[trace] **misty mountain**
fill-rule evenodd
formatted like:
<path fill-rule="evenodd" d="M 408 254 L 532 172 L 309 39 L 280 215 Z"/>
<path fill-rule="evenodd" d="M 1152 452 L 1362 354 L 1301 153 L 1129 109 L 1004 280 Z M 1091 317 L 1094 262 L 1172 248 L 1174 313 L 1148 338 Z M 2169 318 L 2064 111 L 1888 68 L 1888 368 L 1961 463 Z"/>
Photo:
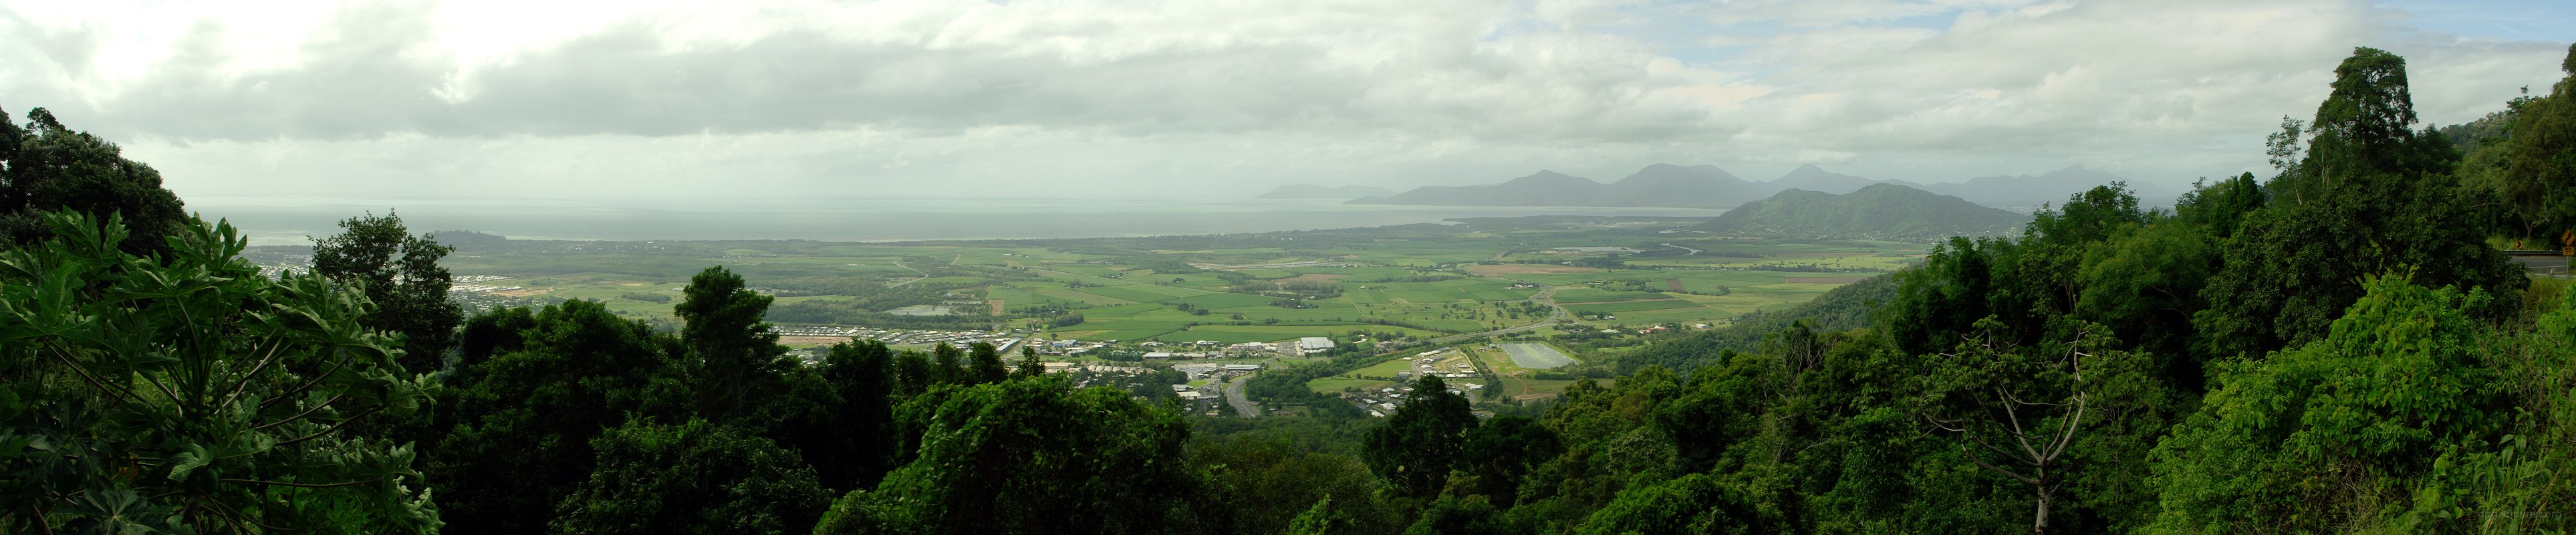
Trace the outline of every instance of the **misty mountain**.
<path fill-rule="evenodd" d="M 1384 198 L 1353 199 L 1352 204 L 1440 205 L 1469 206 L 1526 206 L 1725 207 L 1767 195 L 1763 188 L 1712 165 L 1684 166 L 1654 163 L 1614 183 L 1607 184 L 1550 171 L 1543 171 L 1499 184 L 1475 186 L 1428 186 Z"/>
<path fill-rule="evenodd" d="M 1853 193 L 1873 185 L 1894 185 L 1949 196 L 1990 207 L 2026 208 L 2044 204 L 2062 204 L 2070 195 L 2126 178 L 2077 166 L 2033 176 L 2029 174 L 1981 177 L 1954 183 L 1925 183 L 1877 179 L 1829 172 L 1814 164 L 1803 165 L 1771 181 L 1746 181 L 1712 165 L 1683 166 L 1657 163 L 1610 184 L 1545 170 L 1498 184 L 1469 186 L 1426 186 L 1395 195 L 1356 198 L 1350 204 L 1489 206 L 1732 207 L 1794 190 L 1837 195 Z M 2170 206 L 2180 193 L 2152 185 L 2131 183 L 2144 206 Z"/>
<path fill-rule="evenodd" d="M 1846 195 L 1799 189 L 1786 190 L 1772 197 L 1740 206 L 1703 225 L 1703 229 L 1716 232 L 1775 233 L 1825 237 L 1918 240 L 1957 235 L 2007 234 L 2018 231 L 2031 218 L 2026 215 L 1980 205 L 1955 196 L 1944 195 L 1902 185 L 1881 183 L 1864 186 Z"/>
<path fill-rule="evenodd" d="M 1344 200 L 1376 196 L 1380 197 L 1395 195 L 1395 191 L 1380 187 L 1360 185 L 1348 185 L 1333 187 L 1310 184 L 1291 184 L 1277 187 L 1271 191 L 1255 197 L 1257 199 L 1323 199 Z"/>
<path fill-rule="evenodd" d="M 1929 190 L 1926 185 L 1896 180 L 1881 180 L 1829 172 L 1813 164 L 1805 164 L 1776 179 L 1761 184 L 1764 188 L 1759 198 L 1767 198 L 1791 189 L 1834 194 L 1848 194 L 1874 184 L 1894 184 Z"/>
<path fill-rule="evenodd" d="M 1493 185 L 1461 186 L 1426 186 L 1387 197 L 1369 197 L 1352 200 L 1349 204 L 1436 205 L 1445 206 L 1606 206 L 1600 203 L 1605 194 L 1607 186 L 1589 179 L 1543 170 L 1536 173 Z"/>

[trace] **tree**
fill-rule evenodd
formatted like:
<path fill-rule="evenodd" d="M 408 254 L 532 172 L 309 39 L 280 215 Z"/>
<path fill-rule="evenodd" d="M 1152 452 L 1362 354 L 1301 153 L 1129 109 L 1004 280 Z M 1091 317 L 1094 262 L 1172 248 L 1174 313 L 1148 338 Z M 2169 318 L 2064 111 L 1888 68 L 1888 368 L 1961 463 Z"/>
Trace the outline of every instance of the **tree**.
<path fill-rule="evenodd" d="M 83 532 L 273 533 L 286 530 L 343 533 L 432 533 L 440 523 L 409 446 L 343 432 L 344 424 L 370 414 L 415 411 L 434 393 L 433 385 L 400 370 L 396 343 L 361 323 L 372 307 L 365 296 L 306 273 L 271 280 L 237 255 L 248 245 L 229 224 L 186 226 L 164 243 L 168 252 L 145 257 L 120 247 L 132 241 L 121 218 L 62 211 L 50 216 L 46 240 L 0 254 L 0 482 L 0 529 L 14 533 Z"/>
<path fill-rule="evenodd" d="M 2555 84 L 2550 95 L 2517 103 L 2509 138 L 2500 149 L 2505 153 L 2503 193 L 2525 223 L 2524 236 L 2538 230 L 2549 239 L 2555 239 L 2563 231 L 2576 230 L 2576 45 L 2572 45 L 2561 67 L 2569 75 Z"/>
<path fill-rule="evenodd" d="M 437 262 L 455 249 L 440 245 L 427 234 L 410 235 L 398 215 L 390 211 L 387 215 L 354 217 L 338 223 L 343 233 L 315 240 L 313 251 L 314 271 L 336 283 L 360 288 L 378 308 L 365 319 L 368 327 L 403 334 L 404 367 L 417 375 L 441 370 L 446 351 L 455 344 L 456 331 L 465 316 L 460 305 L 448 299 L 453 275 Z"/>
<path fill-rule="evenodd" d="M 696 398 L 691 408 L 696 416 L 720 423 L 740 423 L 756 417 L 755 428 L 766 428 L 783 415 L 766 413 L 777 408 L 771 401 L 787 391 L 783 376 L 797 365 L 763 316 L 774 299 L 746 288 L 742 278 L 718 265 L 700 272 L 683 290 L 684 300 L 674 307 L 676 315 L 684 322 L 680 339 L 687 352 L 681 359 Z"/>
<path fill-rule="evenodd" d="M 640 321 L 622 318 L 596 301 L 576 300 L 534 311 L 519 307 L 489 312 L 469 319 L 460 359 L 441 396 L 440 409 L 430 429 L 440 432 L 428 441 L 428 472 L 440 486 L 440 499 L 456 510 L 473 512 L 449 519 L 451 531 L 466 533 L 529 533 L 542 531 L 555 512 L 554 507 L 589 479 L 596 457 L 592 439 L 643 411 L 648 399 L 674 396 L 676 340 Z"/>
<path fill-rule="evenodd" d="M 1692 474 L 1677 479 L 1631 488 L 1620 493 L 1617 500 L 1592 513 L 1589 518 L 1575 533 L 1609 535 L 1639 534 L 1644 535 L 1678 535 L 1724 533 L 1762 533 L 1769 522 L 1755 508 L 1743 491 L 1723 484 L 1704 474 Z"/>
<path fill-rule="evenodd" d="M 1428 497 L 1437 495 L 1445 485 L 1456 462 L 1466 433 L 1479 423 L 1464 397 L 1448 391 L 1444 381 L 1435 375 L 1426 375 L 1414 383 L 1408 401 L 1387 418 L 1386 424 L 1367 433 L 1362 444 L 1362 459 L 1401 496 Z"/>
<path fill-rule="evenodd" d="M 2323 335 L 2330 319 L 2361 296 L 2357 282 L 2365 275 L 2410 268 L 2423 283 L 2481 288 L 2509 303 L 2529 284 L 2520 266 L 2484 244 L 2485 232 L 2451 170 L 2458 153 L 2436 134 L 2407 130 L 2415 120 L 2402 59 L 2380 50 L 2360 48 L 2337 69 L 2338 79 L 2308 128 L 2312 136 L 2303 158 L 2265 186 L 2275 205 L 2246 215 L 2233 234 L 2219 246 L 2224 264 L 2202 291 L 2209 308 L 2194 314 L 2194 326 L 2203 336 L 2202 354 L 2253 355 L 2309 342 Z M 2480 313 L 2497 317 L 2509 310 L 2498 305 Z"/>
<path fill-rule="evenodd" d="M 943 342 L 932 347 L 930 376 L 932 384 L 953 384 L 969 382 L 969 376 L 961 361 L 964 353 L 956 347 Z"/>
<path fill-rule="evenodd" d="M 1927 382 L 1922 413 L 1928 425 L 1958 441 L 1959 455 L 1980 468 L 2027 487 L 2032 500 L 2031 532 L 2049 532 L 2053 510 L 2072 474 L 2082 469 L 2087 434 L 2096 432 L 2115 409 L 2101 393 L 2104 385 L 2130 379 L 2135 356 L 2118 350 L 2099 325 L 2078 324 L 2065 339 L 2027 350 L 1993 336 L 1979 336 L 1961 342 L 1955 350 L 1937 355 L 1920 379 Z M 1980 333 L 2001 330 L 1999 323 L 1980 321 Z"/>
<path fill-rule="evenodd" d="M 178 196 L 163 187 L 159 173 L 149 165 L 123 158 L 119 146 L 88 133 L 69 129 L 45 108 L 30 109 L 26 126 L 12 125 L 6 112 L 0 112 L 0 249 L 9 244 L 29 246 L 48 237 L 52 229 L 46 214 L 66 209 L 100 217 L 120 215 L 127 231 L 117 246 L 124 252 L 141 255 L 174 253 L 166 238 L 194 234 L 187 228 L 193 225 Z"/>
<path fill-rule="evenodd" d="M 1470 496 L 1466 497 L 1444 496 L 1424 508 L 1415 522 L 1404 530 L 1403 535 L 1503 535 L 1511 532 L 1501 520 L 1499 511 L 1482 496 Z"/>
<path fill-rule="evenodd" d="M 813 464 L 825 488 L 845 491 L 871 487 L 892 466 L 895 456 L 893 411 L 897 385 L 893 373 L 893 351 L 877 340 L 855 340 L 833 345 L 820 364 L 820 377 L 831 388 L 833 406 L 819 413 L 823 419 L 798 432 L 815 438 L 794 441 Z"/>
<path fill-rule="evenodd" d="M 928 355 L 916 350 L 905 350 L 895 353 L 892 370 L 899 396 L 906 397 L 922 394 L 937 382 L 937 372 Z"/>
<path fill-rule="evenodd" d="M 2370 277 L 2364 284 L 2365 292 L 2319 341 L 2261 359 L 2232 359 L 2213 373 L 2215 386 L 2197 411 L 2154 450 L 2154 472 L 2162 510 L 2152 528 L 2164 532 L 2231 533 L 2254 531 L 2311 532 L 2334 530 L 2343 511 L 2411 498 L 2391 480 L 2431 470 L 2434 459 L 2490 443 L 2506 422 L 2495 370 L 2483 363 L 2478 323 L 2467 314 L 2489 299 L 2483 292 L 2424 288 L 2402 273 Z"/>
<path fill-rule="evenodd" d="M 968 372 L 968 382 L 976 384 L 1000 382 L 1009 379 L 1010 372 L 1003 362 L 996 347 L 987 342 L 976 342 L 969 345 L 972 367 Z"/>
<path fill-rule="evenodd" d="M 638 420 L 604 434 L 593 443 L 598 455 L 589 481 L 560 504 L 551 531 L 569 535 L 612 534 L 806 534 L 830 501 L 812 471 L 796 453 L 736 428 L 695 420 L 674 427 Z"/>
<path fill-rule="evenodd" d="M 1198 493 L 1194 479 L 1180 459 L 1189 430 L 1174 407 L 1143 405 L 1119 390 L 1099 387 L 1074 390 L 1064 376 L 1046 376 L 1029 380 L 941 387 L 907 401 L 898 411 L 907 462 L 890 473 L 874 490 L 855 491 L 837 500 L 814 531 L 818 535 L 865 533 L 1157 533 L 1182 531 L 1190 497 Z"/>
<path fill-rule="evenodd" d="M 1498 416 L 1466 432 L 1459 449 L 1464 464 L 1456 468 L 1466 479 L 1466 492 L 1482 496 L 1497 507 L 1509 509 L 1515 502 L 1517 491 L 1526 475 L 1540 464 L 1554 458 L 1563 452 L 1561 443 L 1552 431 L 1523 416 Z"/>
<path fill-rule="evenodd" d="M 1021 350 L 1021 358 L 1010 377 L 1014 379 L 1019 379 L 1038 376 L 1046 373 L 1044 364 L 1033 347 L 1023 346 Z"/>

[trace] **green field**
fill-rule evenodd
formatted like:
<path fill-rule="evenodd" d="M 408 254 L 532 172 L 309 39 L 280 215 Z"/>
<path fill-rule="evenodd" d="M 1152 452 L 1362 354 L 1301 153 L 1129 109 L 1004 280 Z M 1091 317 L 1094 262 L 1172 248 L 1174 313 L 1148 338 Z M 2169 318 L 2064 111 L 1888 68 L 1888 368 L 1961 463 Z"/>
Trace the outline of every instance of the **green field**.
<path fill-rule="evenodd" d="M 1617 315 L 1601 324 L 1700 323 L 1794 305 L 1848 281 L 1911 263 L 1929 246 L 1890 242 L 1742 239 L 1661 232 L 1699 223 L 1696 219 L 1642 220 L 1612 225 L 1554 224 L 1540 218 L 1472 220 L 1460 225 L 1427 225 L 1225 236 L 887 243 L 883 244 L 787 241 L 587 242 L 516 240 L 470 244 L 444 260 L 454 274 L 512 277 L 480 284 L 518 289 L 486 297 L 500 303 L 539 304 L 567 299 L 596 299 L 620 314 L 672 325 L 672 302 L 632 298 L 640 294 L 670 295 L 698 271 L 718 264 L 743 275 L 750 285 L 779 294 L 771 318 L 782 323 L 948 328 L 1031 327 L 1074 313 L 1083 320 L 1051 329 L 1056 337 L 1264 342 L 1365 331 L 1420 337 L 1477 332 L 1545 321 L 1546 308 L 1528 301 L 1540 290 L 1524 283 L 1554 286 L 1553 300 L 1578 313 Z M 1622 257 L 1625 267 L 1612 269 L 1554 267 L 1593 255 L 1558 248 L 1621 247 L 1651 252 Z M 926 305 L 972 307 L 975 316 L 896 316 L 883 311 Z M 1504 262 L 1534 262 L 1546 269 L 1516 268 L 1481 277 L 1465 268 L 1499 256 Z M 1657 244 L 1672 243 L 1711 252 L 1697 257 Z"/>

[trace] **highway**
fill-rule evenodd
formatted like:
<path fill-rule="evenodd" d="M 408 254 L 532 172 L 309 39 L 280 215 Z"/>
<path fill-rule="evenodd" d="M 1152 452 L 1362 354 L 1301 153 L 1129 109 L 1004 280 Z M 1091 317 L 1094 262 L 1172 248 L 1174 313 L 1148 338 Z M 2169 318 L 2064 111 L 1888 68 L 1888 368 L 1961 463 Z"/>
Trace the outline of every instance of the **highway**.
<path fill-rule="evenodd" d="M 1262 413 L 1258 405 L 1250 401 L 1245 394 L 1245 390 L 1250 374 L 1235 377 L 1227 383 L 1223 390 L 1226 402 L 1234 408 L 1240 417 L 1249 418 L 1259 417 Z"/>

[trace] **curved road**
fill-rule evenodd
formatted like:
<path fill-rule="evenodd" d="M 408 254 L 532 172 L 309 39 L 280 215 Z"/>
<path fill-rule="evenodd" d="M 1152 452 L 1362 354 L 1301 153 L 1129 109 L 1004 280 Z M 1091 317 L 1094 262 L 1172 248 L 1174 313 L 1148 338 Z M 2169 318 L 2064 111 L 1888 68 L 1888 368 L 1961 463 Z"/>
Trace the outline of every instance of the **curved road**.
<path fill-rule="evenodd" d="M 1223 390 L 1227 403 L 1235 409 L 1240 417 L 1249 418 L 1259 417 L 1261 413 L 1260 408 L 1246 397 L 1245 390 L 1250 374 L 1246 374 L 1232 379 Z"/>

